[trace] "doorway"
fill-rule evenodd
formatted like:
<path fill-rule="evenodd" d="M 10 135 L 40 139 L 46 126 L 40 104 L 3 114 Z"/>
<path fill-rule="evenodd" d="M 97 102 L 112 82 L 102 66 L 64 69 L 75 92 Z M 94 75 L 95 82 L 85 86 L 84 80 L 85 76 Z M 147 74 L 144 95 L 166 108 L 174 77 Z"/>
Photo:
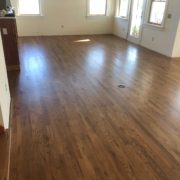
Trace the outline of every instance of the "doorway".
<path fill-rule="evenodd" d="M 128 41 L 138 44 L 140 43 L 142 35 L 142 27 L 144 15 L 144 10 L 143 12 L 145 5 L 145 0 L 132 0 L 131 3 L 130 15 L 129 26 L 128 39 L 127 37 Z"/>

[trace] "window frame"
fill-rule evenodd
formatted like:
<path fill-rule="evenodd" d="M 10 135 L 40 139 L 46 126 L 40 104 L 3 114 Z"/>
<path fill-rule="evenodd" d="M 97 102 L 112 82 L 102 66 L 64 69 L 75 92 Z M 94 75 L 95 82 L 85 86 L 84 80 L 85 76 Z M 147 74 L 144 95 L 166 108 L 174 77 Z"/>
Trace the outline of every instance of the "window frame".
<path fill-rule="evenodd" d="M 27 17 L 36 17 L 43 16 L 42 7 L 42 0 L 38 0 L 39 2 L 39 14 L 27 14 L 29 13 L 25 14 L 21 14 L 20 12 L 19 5 L 19 1 L 21 0 L 18 0 L 17 5 L 19 6 L 17 8 L 18 16 Z"/>
<path fill-rule="evenodd" d="M 154 0 L 149 0 L 148 9 L 148 14 L 146 20 L 146 24 L 157 27 L 162 28 L 165 26 L 165 22 L 167 14 L 168 4 L 168 0 L 166 0 L 166 3 L 164 12 L 162 22 L 161 24 L 150 22 L 150 20 L 152 8 L 153 1 L 156 1 Z"/>
<path fill-rule="evenodd" d="M 128 20 L 130 15 L 130 9 L 132 0 L 127 0 L 128 2 L 127 16 L 126 17 L 124 16 L 120 16 L 120 11 L 122 0 L 118 0 L 117 5 L 116 13 L 116 17 L 123 19 Z"/>
<path fill-rule="evenodd" d="M 90 1 L 92 0 L 87 0 L 87 17 L 97 17 L 95 16 L 99 17 L 97 16 L 102 17 L 107 16 L 108 2 L 108 0 L 106 0 L 105 13 L 106 14 L 90 14 Z"/>

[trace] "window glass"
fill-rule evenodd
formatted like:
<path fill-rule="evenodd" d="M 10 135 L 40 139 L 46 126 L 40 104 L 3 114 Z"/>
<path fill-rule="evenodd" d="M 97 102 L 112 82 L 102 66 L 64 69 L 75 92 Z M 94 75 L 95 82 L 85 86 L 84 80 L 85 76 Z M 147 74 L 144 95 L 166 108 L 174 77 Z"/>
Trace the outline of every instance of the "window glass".
<path fill-rule="evenodd" d="M 89 0 L 89 15 L 106 15 L 106 10 L 107 0 Z"/>
<path fill-rule="evenodd" d="M 149 23 L 161 25 L 163 22 L 165 13 L 166 5 L 167 1 L 165 0 L 153 0 L 151 6 L 149 21 Z"/>
<path fill-rule="evenodd" d="M 129 4 L 129 0 L 121 0 L 120 3 L 119 16 L 125 18 L 129 17 L 128 16 Z"/>
<path fill-rule="evenodd" d="M 39 15 L 40 13 L 40 7 L 39 0 L 19 0 L 19 14 L 24 15 Z"/>

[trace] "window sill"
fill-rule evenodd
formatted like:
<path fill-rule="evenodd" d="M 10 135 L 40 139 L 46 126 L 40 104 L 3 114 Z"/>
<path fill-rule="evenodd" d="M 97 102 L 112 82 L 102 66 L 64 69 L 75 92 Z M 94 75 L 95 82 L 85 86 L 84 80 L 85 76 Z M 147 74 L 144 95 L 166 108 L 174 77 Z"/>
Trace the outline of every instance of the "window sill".
<path fill-rule="evenodd" d="M 144 26 L 146 26 L 154 28 L 158 30 L 162 31 L 166 28 L 165 27 L 164 25 L 159 25 L 148 23 L 144 23 Z"/>
<path fill-rule="evenodd" d="M 40 14 L 35 15 L 31 14 L 17 14 L 16 17 L 44 17 L 44 15 Z"/>
<path fill-rule="evenodd" d="M 114 18 L 115 18 L 123 20 L 128 21 L 128 18 L 118 16 L 114 16 Z"/>
<path fill-rule="evenodd" d="M 39 19 L 39 20 L 44 18 L 44 15 L 18 15 L 16 16 L 18 20 L 28 20 L 35 19 Z"/>
<path fill-rule="evenodd" d="M 107 15 L 88 15 L 85 17 L 107 17 Z"/>

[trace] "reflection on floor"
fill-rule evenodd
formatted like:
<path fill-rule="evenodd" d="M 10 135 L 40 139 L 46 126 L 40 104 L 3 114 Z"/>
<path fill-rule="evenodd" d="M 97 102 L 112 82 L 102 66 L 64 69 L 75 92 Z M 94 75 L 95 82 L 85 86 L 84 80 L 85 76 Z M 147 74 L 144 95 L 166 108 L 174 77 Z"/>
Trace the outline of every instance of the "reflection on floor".
<path fill-rule="evenodd" d="M 9 145 L 10 141 L 8 140 L 10 140 L 9 133 L 10 135 L 9 131 L 5 131 L 5 135 L 4 133 L 0 133 L 0 157 L 1 155 L 0 160 L 0 180 L 6 180 L 8 175 L 9 157 Z"/>

